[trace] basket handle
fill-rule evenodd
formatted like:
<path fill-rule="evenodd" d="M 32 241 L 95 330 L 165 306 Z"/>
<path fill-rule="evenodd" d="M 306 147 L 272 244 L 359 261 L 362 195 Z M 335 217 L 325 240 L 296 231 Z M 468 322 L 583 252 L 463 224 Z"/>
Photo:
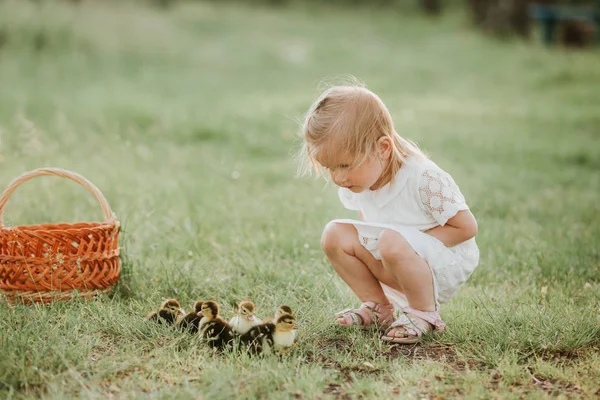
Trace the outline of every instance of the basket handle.
<path fill-rule="evenodd" d="M 93 194 L 96 199 L 100 204 L 107 223 L 111 223 L 117 220 L 113 212 L 106 199 L 99 189 L 89 181 L 79 174 L 62 169 L 56 168 L 40 168 L 35 170 L 25 173 L 12 181 L 2 195 L 0 199 L 0 227 L 4 227 L 3 220 L 3 215 L 5 206 L 13 192 L 23 183 L 33 178 L 41 176 L 49 176 L 54 175 L 72 180 L 84 186 L 89 192 Z"/>

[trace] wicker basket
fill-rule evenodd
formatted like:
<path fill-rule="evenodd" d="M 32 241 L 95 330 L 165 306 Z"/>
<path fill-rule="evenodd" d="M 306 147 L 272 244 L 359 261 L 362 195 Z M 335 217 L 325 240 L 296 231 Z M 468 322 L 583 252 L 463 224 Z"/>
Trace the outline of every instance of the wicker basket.
<path fill-rule="evenodd" d="M 0 199 L 0 291 L 7 302 L 42 303 L 67 300 L 76 296 L 91 298 L 98 294 L 110 291 L 119 278 L 120 266 L 118 239 L 120 224 L 102 193 L 91 183 L 83 177 L 75 173 L 60 169 L 50 168 L 42 168 L 24 174 L 12 181 Z M 35 177 L 53 175 L 70 179 L 82 185 L 92 193 L 101 205 L 106 221 L 98 223 L 49 224 L 9 227 L 3 225 L 3 213 L 8 199 L 20 184 Z"/>

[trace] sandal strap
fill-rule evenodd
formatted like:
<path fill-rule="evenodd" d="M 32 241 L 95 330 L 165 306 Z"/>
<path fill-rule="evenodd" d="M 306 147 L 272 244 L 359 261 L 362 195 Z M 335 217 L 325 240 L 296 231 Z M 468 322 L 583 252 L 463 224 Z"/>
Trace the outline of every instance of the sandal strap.
<path fill-rule="evenodd" d="M 394 307 L 392 304 L 386 305 L 382 305 L 372 301 L 368 301 L 361 304 L 361 306 L 357 309 L 345 309 L 335 314 L 336 316 L 341 317 L 350 316 L 352 319 L 354 324 L 363 326 L 367 326 L 373 323 L 384 324 L 392 322 L 394 317 Z M 380 316 L 387 313 L 389 316 L 385 318 Z"/>
<path fill-rule="evenodd" d="M 346 309 L 339 312 L 334 316 L 343 318 L 350 317 L 354 325 L 365 326 L 371 324 L 373 318 L 371 312 L 367 311 L 367 307 L 363 307 L 361 304 L 361 307 L 357 309 Z"/>
<path fill-rule="evenodd" d="M 426 321 L 434 326 L 435 330 L 442 332 L 446 327 L 445 322 L 441 318 L 439 311 L 426 312 L 414 309 L 410 307 L 407 307 L 402 310 L 406 314 L 411 314 L 421 319 Z"/>
<path fill-rule="evenodd" d="M 363 302 L 363 306 L 371 310 L 372 311 L 371 315 L 374 322 L 380 325 L 388 325 L 392 323 L 395 317 L 395 308 L 393 304 L 384 305 L 376 303 L 372 301 Z"/>
<path fill-rule="evenodd" d="M 403 328 L 408 335 L 414 336 L 421 337 L 423 332 L 415 324 L 406 314 L 401 314 L 391 325 L 386 335 L 393 331 L 395 327 L 396 328 Z"/>
<path fill-rule="evenodd" d="M 357 312 L 353 312 L 346 314 L 348 315 L 352 318 L 354 326 L 355 325 L 363 325 L 365 320 L 365 319 L 362 315 Z"/>

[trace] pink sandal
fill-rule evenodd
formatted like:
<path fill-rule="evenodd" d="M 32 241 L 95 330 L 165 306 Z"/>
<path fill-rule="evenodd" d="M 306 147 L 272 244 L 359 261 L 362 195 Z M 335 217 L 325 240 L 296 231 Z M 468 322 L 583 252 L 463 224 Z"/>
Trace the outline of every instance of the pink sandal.
<path fill-rule="evenodd" d="M 423 334 L 433 331 L 443 332 L 447 325 L 442 320 L 438 311 L 430 312 L 424 312 L 407 307 L 403 311 L 399 318 L 391 324 L 390 329 L 381 338 L 382 340 L 401 344 L 414 344 L 421 340 Z"/>
<path fill-rule="evenodd" d="M 345 326 L 351 326 L 356 325 L 365 328 L 375 324 L 381 327 L 388 328 L 395 318 L 394 307 L 392 304 L 387 305 L 383 305 L 370 301 L 368 301 L 361 304 L 361 306 L 357 309 L 346 309 L 334 314 L 339 318 L 335 321 L 340 325 Z"/>

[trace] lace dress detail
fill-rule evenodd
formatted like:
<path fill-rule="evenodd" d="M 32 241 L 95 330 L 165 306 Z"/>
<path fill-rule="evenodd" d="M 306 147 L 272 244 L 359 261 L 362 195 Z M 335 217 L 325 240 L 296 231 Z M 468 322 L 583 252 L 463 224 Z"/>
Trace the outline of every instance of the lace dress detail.
<path fill-rule="evenodd" d="M 455 183 L 448 175 L 436 170 L 426 170 L 422 173 L 419 185 L 419 193 L 420 199 L 425 210 L 432 215 L 435 220 L 442 226 L 459 211 L 468 209 L 467 205 L 464 197 Z"/>

